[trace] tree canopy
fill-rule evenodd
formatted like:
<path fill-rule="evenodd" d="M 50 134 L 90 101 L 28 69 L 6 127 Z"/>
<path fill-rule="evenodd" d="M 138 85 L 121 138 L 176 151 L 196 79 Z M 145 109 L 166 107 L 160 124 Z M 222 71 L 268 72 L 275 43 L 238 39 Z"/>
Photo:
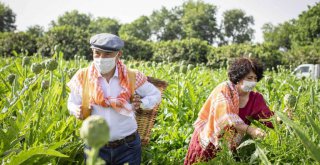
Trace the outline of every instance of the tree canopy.
<path fill-rule="evenodd" d="M 247 41 L 251 41 L 252 40 L 254 31 L 251 25 L 254 25 L 254 18 L 251 16 L 247 16 L 245 12 L 243 10 L 239 9 L 231 9 L 233 10 L 228 10 L 223 13 L 222 30 L 223 30 L 224 40 L 229 43 L 243 43 Z"/>
<path fill-rule="evenodd" d="M 65 25 L 72 26 L 80 28 L 87 29 L 90 24 L 91 20 L 91 16 L 87 14 L 79 13 L 80 12 L 76 10 L 72 10 L 72 11 L 64 13 L 62 16 L 59 16 L 57 22 L 56 21 L 52 21 L 51 24 L 53 26 L 63 26 Z"/>
<path fill-rule="evenodd" d="M 218 9 L 214 5 L 206 3 L 202 1 L 195 1 L 189 0 L 182 5 L 181 13 L 182 13 L 181 19 L 181 23 L 183 30 L 186 34 L 186 38 L 196 38 L 207 41 L 211 44 L 215 42 L 215 40 L 218 35 L 219 31 L 217 27 L 216 14 L 216 10 Z"/>
<path fill-rule="evenodd" d="M 16 15 L 10 8 L 1 2 L 0 3 L 0 32 L 10 32 L 15 30 L 16 28 L 15 24 L 14 26 Z"/>

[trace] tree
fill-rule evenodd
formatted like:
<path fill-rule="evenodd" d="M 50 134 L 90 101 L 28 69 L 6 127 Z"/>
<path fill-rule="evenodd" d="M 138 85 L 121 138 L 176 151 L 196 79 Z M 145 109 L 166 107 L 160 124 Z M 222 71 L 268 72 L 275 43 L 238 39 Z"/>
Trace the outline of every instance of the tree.
<path fill-rule="evenodd" d="M 150 17 L 149 16 L 150 22 L 150 26 L 152 35 L 155 35 L 157 41 L 158 40 L 169 40 L 180 39 L 184 36 L 179 18 L 180 17 L 175 9 L 170 10 L 172 11 L 167 10 L 164 6 L 158 11 L 154 11 Z"/>
<path fill-rule="evenodd" d="M 86 14 L 79 13 L 77 10 L 72 10 L 74 11 L 64 13 L 62 16 L 59 16 L 57 22 L 53 21 L 51 23 L 52 26 L 63 26 L 65 25 L 72 26 L 84 29 L 87 29 L 90 24 L 91 20 L 91 16 Z"/>
<path fill-rule="evenodd" d="M 280 48 L 290 49 L 292 44 L 292 36 L 295 30 L 294 24 L 294 20 L 289 21 L 285 22 L 282 24 L 277 25 L 279 26 L 275 26 L 270 23 L 264 24 L 262 28 L 263 32 L 264 40 L 266 42 L 272 43 L 274 45 L 279 49 Z"/>
<path fill-rule="evenodd" d="M 296 29 L 297 31 L 293 34 L 294 40 L 298 45 L 312 45 L 312 43 L 316 40 L 320 38 L 320 4 L 318 1 L 315 6 L 311 7 L 309 6 L 307 11 L 305 11 L 301 14 L 299 16 L 296 22 Z"/>
<path fill-rule="evenodd" d="M 204 3 L 204 2 L 200 0 L 195 2 L 191 0 L 189 0 L 182 5 L 181 14 L 182 14 L 181 23 L 183 30 L 186 34 L 186 38 L 197 38 L 202 40 L 206 40 L 210 44 L 214 43 L 217 36 L 218 36 L 219 32 L 215 15 L 216 15 L 216 6 L 210 4 Z"/>
<path fill-rule="evenodd" d="M 64 54 L 64 58 L 67 59 L 73 58 L 76 55 L 87 56 L 85 57 L 90 58 L 90 49 L 88 41 L 89 37 L 89 33 L 85 30 L 80 28 L 76 28 L 72 26 L 64 25 L 66 26 L 56 26 L 52 28 L 47 32 L 45 34 L 43 38 L 37 43 L 39 47 L 39 52 L 44 56 L 50 56 L 54 54 L 54 48 L 56 45 L 60 45 L 60 49 Z"/>
<path fill-rule="evenodd" d="M 149 18 L 146 16 L 141 16 L 136 20 L 131 23 L 122 25 L 119 31 L 119 33 L 120 37 L 124 37 L 128 36 L 138 38 L 136 39 L 146 40 L 150 39 L 151 33 L 151 31 L 149 25 Z"/>
<path fill-rule="evenodd" d="M 42 26 L 38 25 L 35 25 L 33 26 L 28 27 L 27 31 L 26 29 L 26 33 L 27 33 L 35 37 L 42 37 L 44 34 L 44 28 Z"/>
<path fill-rule="evenodd" d="M 100 17 L 95 20 L 91 21 L 90 26 L 89 24 L 89 29 L 91 33 L 111 33 L 117 35 L 118 35 L 118 32 L 121 26 L 119 22 L 115 19 L 107 18 Z"/>
<path fill-rule="evenodd" d="M 15 24 L 14 26 L 16 16 L 14 12 L 7 6 L 1 2 L 0 3 L 0 32 L 10 32 L 15 30 L 16 28 Z"/>
<path fill-rule="evenodd" d="M 12 56 L 13 51 L 17 52 L 19 54 L 23 53 L 27 55 L 31 55 L 35 53 L 36 53 L 37 48 L 36 43 L 36 38 L 35 38 L 29 34 L 24 32 L 20 32 L 16 33 L 12 32 L 3 32 L 5 33 L 0 33 L 0 54 L 3 56 Z"/>
<path fill-rule="evenodd" d="M 223 28 L 224 36 L 226 37 L 225 40 L 230 43 L 243 43 L 247 41 L 251 41 L 253 37 L 254 30 L 250 26 L 250 25 L 254 25 L 254 18 L 251 16 L 246 16 L 246 14 L 243 10 L 239 9 L 231 9 L 233 10 L 228 10 L 223 13 L 222 28 Z"/>

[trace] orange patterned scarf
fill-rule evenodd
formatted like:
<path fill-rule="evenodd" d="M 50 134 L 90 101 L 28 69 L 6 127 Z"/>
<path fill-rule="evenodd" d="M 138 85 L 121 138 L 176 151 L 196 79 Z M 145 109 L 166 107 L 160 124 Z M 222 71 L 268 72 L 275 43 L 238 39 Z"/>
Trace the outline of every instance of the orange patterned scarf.
<path fill-rule="evenodd" d="M 88 76 L 89 80 L 89 89 L 90 103 L 99 105 L 105 107 L 111 107 L 119 113 L 123 115 L 129 116 L 133 115 L 133 109 L 129 102 L 131 96 L 131 92 L 127 69 L 125 65 L 119 60 L 116 66 L 118 70 L 118 75 L 120 83 L 122 90 L 117 97 L 104 97 L 104 94 L 101 85 L 98 80 L 99 74 L 97 70 L 92 63 L 88 68 L 84 68 L 79 70 L 73 77 L 68 84 L 69 88 L 79 94 L 81 94 L 82 90 L 83 83 L 83 76 Z M 136 89 L 138 88 L 147 81 L 147 77 L 140 72 L 136 72 L 136 83 L 134 88 Z M 88 69 L 88 75 L 85 75 L 85 70 Z"/>
<path fill-rule="evenodd" d="M 219 136 L 222 134 L 223 130 L 226 130 L 228 126 L 231 126 L 235 124 L 239 124 L 244 123 L 240 117 L 238 116 L 239 112 L 239 98 L 238 93 L 234 85 L 230 82 L 223 82 L 214 89 L 204 104 L 198 115 L 198 118 L 194 124 L 195 130 L 199 130 L 200 143 L 203 148 L 206 148 L 210 142 L 218 148 L 218 144 Z"/>

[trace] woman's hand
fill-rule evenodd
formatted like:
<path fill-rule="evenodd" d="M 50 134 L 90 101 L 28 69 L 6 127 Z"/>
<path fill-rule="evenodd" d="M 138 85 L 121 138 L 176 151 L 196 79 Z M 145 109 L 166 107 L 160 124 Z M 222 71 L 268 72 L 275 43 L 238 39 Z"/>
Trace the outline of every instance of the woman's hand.
<path fill-rule="evenodd" d="M 140 108 L 141 102 L 141 96 L 140 96 L 136 94 L 135 94 L 133 98 L 133 102 L 132 103 L 134 107 L 135 110 L 138 110 Z"/>
<path fill-rule="evenodd" d="M 249 125 L 247 132 L 250 136 L 256 139 L 257 138 L 262 138 L 266 136 L 266 134 L 262 129 L 258 128 L 250 127 Z"/>

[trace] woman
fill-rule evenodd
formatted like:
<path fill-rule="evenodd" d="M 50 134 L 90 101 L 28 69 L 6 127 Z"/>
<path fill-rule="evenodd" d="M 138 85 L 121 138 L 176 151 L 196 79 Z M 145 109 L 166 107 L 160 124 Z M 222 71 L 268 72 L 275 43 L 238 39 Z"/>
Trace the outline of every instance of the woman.
<path fill-rule="evenodd" d="M 273 114 L 268 107 L 265 102 L 262 95 L 260 93 L 252 91 L 258 81 L 262 80 L 263 74 L 263 69 L 260 63 L 255 60 L 246 58 L 239 58 L 231 65 L 228 71 L 229 80 L 218 85 L 212 92 L 204 104 L 198 115 L 198 117 L 194 125 L 195 129 L 190 142 L 188 152 L 184 164 L 187 165 L 199 162 L 207 161 L 214 158 L 219 149 L 219 143 L 221 138 L 227 139 L 229 148 L 233 150 L 238 146 L 242 138 L 246 134 L 248 134 L 254 138 L 260 138 L 265 136 L 265 132 L 257 127 L 250 126 L 249 118 L 256 120 L 270 118 Z M 262 123 L 271 128 L 273 127 L 271 122 L 264 122 Z"/>

